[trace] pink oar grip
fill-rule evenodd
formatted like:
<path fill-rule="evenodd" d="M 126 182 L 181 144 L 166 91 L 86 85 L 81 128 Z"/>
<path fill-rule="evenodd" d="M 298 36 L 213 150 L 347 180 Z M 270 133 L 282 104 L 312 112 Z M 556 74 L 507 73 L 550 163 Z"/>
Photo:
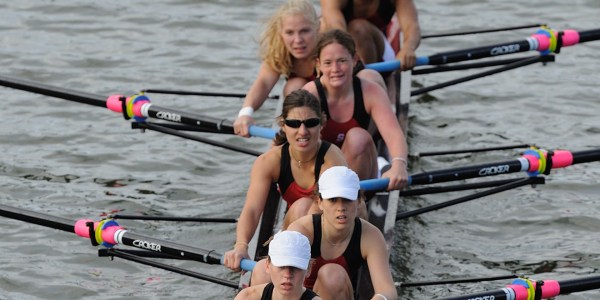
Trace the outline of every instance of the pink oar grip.
<path fill-rule="evenodd" d="M 541 52 L 549 49 L 550 43 L 550 38 L 543 34 L 533 34 L 535 35 L 531 35 L 538 41 L 538 49 L 534 49 Z"/>
<path fill-rule="evenodd" d="M 89 233 L 89 229 L 86 223 L 95 221 L 88 219 L 81 219 L 77 221 L 76 222 L 74 226 L 74 230 L 77 235 L 81 237 L 88 238 L 90 237 Z M 96 229 L 98 222 L 94 222 L 94 229 Z"/>
<path fill-rule="evenodd" d="M 529 167 L 527 171 L 530 172 L 534 172 L 538 170 L 539 168 L 539 159 L 535 156 L 530 154 L 526 154 L 522 156 L 527 159 L 529 163 Z"/>
<path fill-rule="evenodd" d="M 143 117 L 147 117 L 143 115 L 141 111 L 143 105 L 147 103 L 149 103 L 149 101 L 138 101 L 133 104 L 133 112 L 135 116 L 143 118 Z"/>
<path fill-rule="evenodd" d="M 107 108 L 115 112 L 121 113 L 122 111 L 122 104 L 120 100 L 121 97 L 123 97 L 123 95 L 112 95 L 110 96 L 109 96 L 106 102 L 106 104 Z"/>
<path fill-rule="evenodd" d="M 107 242 L 111 244 L 116 245 L 117 243 L 114 238 L 116 231 L 121 230 L 123 230 L 123 227 L 119 226 L 110 226 L 102 230 L 102 237 L 103 241 Z"/>
<path fill-rule="evenodd" d="M 545 280 L 542 289 L 542 298 L 545 299 L 554 297 L 560 294 L 560 286 L 558 281 L 552 280 Z M 511 284 L 506 287 L 513 289 L 515 293 L 515 300 L 527 300 L 529 295 L 527 288 L 522 285 L 516 284 Z M 533 282 L 535 288 L 536 283 L 537 282 Z"/>
<path fill-rule="evenodd" d="M 555 152 L 554 150 L 554 154 L 552 157 L 552 168 L 561 168 L 569 166 L 573 164 L 573 156 L 571 152 L 566 150 L 556 150 Z"/>
<path fill-rule="evenodd" d="M 521 285 L 517 284 L 512 284 L 507 286 L 507 288 L 509 288 L 513 290 L 515 294 L 515 300 L 527 300 L 528 298 L 528 292 L 527 288 Z"/>
<path fill-rule="evenodd" d="M 580 37 L 578 32 L 574 30 L 564 30 L 563 32 L 562 41 L 562 45 L 565 46 L 571 46 L 576 44 L 579 43 Z"/>

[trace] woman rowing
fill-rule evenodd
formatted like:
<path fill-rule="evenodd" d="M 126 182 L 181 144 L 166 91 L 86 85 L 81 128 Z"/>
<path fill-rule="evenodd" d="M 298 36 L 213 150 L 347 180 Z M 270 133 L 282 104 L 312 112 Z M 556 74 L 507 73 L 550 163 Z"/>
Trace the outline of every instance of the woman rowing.
<path fill-rule="evenodd" d="M 380 230 L 369 222 L 357 217 L 358 205 L 361 201 L 359 193 L 360 185 L 359 179 L 356 173 L 344 166 L 335 166 L 324 171 L 318 181 L 318 205 L 322 213 L 304 216 L 289 225 L 288 230 L 297 231 L 308 237 L 311 244 L 311 254 L 312 260 L 309 274 L 303 285 L 312 289 L 324 299 L 353 299 L 356 292 L 359 268 L 366 263 L 372 281 L 374 292 L 372 299 L 388 300 L 397 299 L 397 294 L 389 266 L 389 254 L 385 240 Z M 253 279 L 266 277 L 254 273 L 265 273 L 265 260 L 256 265 L 253 272 Z"/>
<path fill-rule="evenodd" d="M 319 26 L 319 19 L 312 3 L 307 0 L 289 0 L 279 8 L 275 14 L 268 21 L 260 39 L 260 49 L 262 61 L 258 76 L 247 93 L 242 107 L 234 124 L 234 130 L 236 134 L 249 137 L 248 128 L 253 122 L 252 113 L 262 105 L 282 74 L 287 79 L 284 88 L 284 97 L 292 91 L 299 89 L 305 84 L 315 78 L 315 62 L 311 55 L 316 43 Z"/>
<path fill-rule="evenodd" d="M 322 109 L 327 117 L 327 121 L 321 134 L 323 139 L 340 147 L 349 166 L 364 180 L 378 177 L 377 152 L 371 134 L 367 131 L 371 120 L 374 122 L 384 141 L 392 158 L 391 167 L 383 176 L 390 179 L 388 189 L 399 189 L 406 186 L 408 177 L 407 170 L 407 155 L 408 149 L 405 136 L 391 107 L 388 95 L 382 87 L 374 82 L 353 76 L 353 68 L 358 60 L 355 49 L 355 44 L 349 33 L 339 30 L 333 30 L 323 34 L 317 43 L 316 50 L 316 59 L 317 65 L 322 75 L 315 80 L 306 84 L 304 88 L 320 98 Z"/>
<path fill-rule="evenodd" d="M 307 91 L 300 89 L 289 94 L 284 101 L 281 114 L 277 120 L 281 128 L 274 141 L 275 146 L 257 158 L 252 167 L 246 200 L 236 227 L 236 242 L 233 249 L 224 254 L 224 265 L 234 270 L 239 270 L 239 265 L 242 258 L 249 258 L 248 251 L 248 244 L 254 233 L 264 208 L 271 185 L 276 182 L 283 198 L 287 203 L 288 210 L 284 219 L 283 230 L 294 220 L 309 213 L 318 212 L 318 207 L 315 200 L 313 191 L 320 174 L 325 170 L 333 166 L 346 165 L 343 155 L 340 149 L 320 139 L 320 133 L 324 119 L 318 99 Z"/>
<path fill-rule="evenodd" d="M 303 287 L 303 283 L 309 268 L 309 263 L 311 256 L 311 247 L 307 237 L 298 232 L 294 231 L 282 231 L 275 235 L 269 244 L 268 258 L 266 260 L 266 271 L 270 277 L 270 282 L 264 284 L 256 285 L 243 289 L 234 299 L 257 300 L 285 299 L 290 300 L 320 300 L 321 298 L 311 290 Z"/>
<path fill-rule="evenodd" d="M 314 7 L 309 0 L 290 0 L 279 8 L 275 14 L 269 19 L 260 38 L 260 49 L 262 61 L 259 71 L 258 76 L 247 93 L 243 104 L 234 123 L 234 133 L 241 136 L 249 137 L 249 126 L 255 122 L 252 116 L 253 112 L 260 108 L 279 79 L 283 75 L 286 79 L 283 92 L 284 97 L 292 91 L 302 88 L 306 84 L 316 78 L 316 65 L 312 54 L 315 48 L 320 22 Z M 359 72 L 359 76 L 373 80 L 385 87 L 384 79 L 374 70 L 363 70 Z"/>

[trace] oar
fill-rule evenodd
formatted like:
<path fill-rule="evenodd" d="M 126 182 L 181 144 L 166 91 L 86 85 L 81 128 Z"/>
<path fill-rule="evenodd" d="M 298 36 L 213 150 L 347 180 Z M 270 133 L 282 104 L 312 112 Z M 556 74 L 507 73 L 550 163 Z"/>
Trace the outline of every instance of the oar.
<path fill-rule="evenodd" d="M 99 222 L 94 222 L 88 219 L 82 219 L 75 221 L 64 218 L 22 209 L 0 204 L 0 216 L 6 217 L 77 234 L 78 236 L 91 239 L 93 245 L 101 244 L 109 248 L 118 244 L 125 245 L 178 257 L 184 257 L 188 259 L 209 264 L 222 264 L 223 256 L 213 250 L 207 250 L 157 239 L 133 233 L 120 226 L 113 220 L 103 220 Z M 254 268 L 255 262 L 248 259 L 243 259 L 240 268 L 247 271 L 251 271 Z M 93 229 L 89 227 L 93 225 Z"/>
<path fill-rule="evenodd" d="M 446 169 L 416 174 L 409 177 L 409 185 L 420 185 L 437 183 L 481 177 L 491 176 L 519 172 L 528 172 L 534 174 L 543 173 L 548 175 L 551 169 L 563 168 L 572 165 L 600 160 L 600 149 L 589 150 L 576 152 L 572 152 L 565 150 L 560 150 L 544 152 L 537 150 L 527 150 L 522 157 L 512 160 Z M 381 178 L 364 180 L 360 182 L 361 189 L 366 190 L 386 190 L 389 183 L 389 178 Z"/>
<path fill-rule="evenodd" d="M 5 76 L 0 76 L 0 85 L 8 87 L 63 99 L 101 107 L 105 107 L 115 112 L 122 113 L 126 119 L 133 118 L 140 121 L 148 117 L 215 130 L 225 133 L 234 134 L 232 121 L 224 119 L 219 119 L 212 117 L 160 107 L 152 104 L 148 98 L 144 95 L 135 95 L 127 98 L 120 95 L 113 95 L 107 98 L 102 96 L 84 92 L 61 88 L 36 82 L 13 78 Z M 249 131 L 251 136 L 261 137 L 271 139 L 276 135 L 274 129 L 255 126 L 250 126 Z"/>
<path fill-rule="evenodd" d="M 193 91 L 178 90 L 156 89 L 145 89 L 140 92 L 149 93 L 165 94 L 184 95 L 199 96 L 220 97 L 241 98 L 245 98 L 247 94 L 235 93 L 209 92 Z M 272 99 L 276 100 L 279 99 L 279 95 L 269 95 L 266 99 Z"/>
<path fill-rule="evenodd" d="M 541 27 L 545 27 L 547 24 L 529 24 L 527 25 L 513 26 L 509 27 L 505 27 L 489 29 L 484 29 L 469 31 L 452 32 L 444 33 L 432 34 L 424 35 L 420 38 L 422 39 L 444 37 L 464 35 L 487 33 L 505 31 L 532 28 Z"/>
<path fill-rule="evenodd" d="M 547 299 L 562 295 L 596 289 L 600 289 L 600 276 L 587 277 L 560 281 L 552 280 L 547 280 L 534 282 L 529 280 L 517 279 L 510 285 L 502 289 L 468 295 L 444 298 L 438 300 L 458 300 L 481 299 L 507 300 L 522 299 Z"/>
<path fill-rule="evenodd" d="M 600 39 L 600 29 L 579 32 L 574 30 L 566 30 L 562 32 L 558 32 L 547 30 L 537 33 L 525 39 L 511 42 L 479 47 L 439 53 L 434 55 L 428 56 L 417 57 L 416 66 L 429 65 L 437 65 L 503 55 L 536 50 L 542 52 L 548 51 L 555 53 L 559 53 L 561 48 Z M 400 68 L 401 64 L 400 60 L 393 60 L 385 62 L 369 64 L 365 67 L 382 72 L 386 72 L 395 70 Z"/>
<path fill-rule="evenodd" d="M 111 216 L 112 219 L 119 219 L 142 220 L 165 221 L 190 222 L 201 222 L 224 223 L 237 223 L 238 219 L 236 218 L 216 218 L 194 217 L 185 217 L 167 216 L 145 215 L 134 215 L 116 214 Z"/>

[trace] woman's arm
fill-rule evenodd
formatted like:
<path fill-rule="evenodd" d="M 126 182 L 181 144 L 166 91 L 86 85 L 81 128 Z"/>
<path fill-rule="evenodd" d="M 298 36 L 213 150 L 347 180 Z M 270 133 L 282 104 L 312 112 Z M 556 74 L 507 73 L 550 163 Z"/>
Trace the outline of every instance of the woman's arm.
<path fill-rule="evenodd" d="M 364 220 L 361 220 L 362 224 L 361 247 L 361 253 L 363 253 L 363 257 L 367 262 L 369 271 L 375 294 L 379 294 L 382 295 L 389 300 L 397 300 L 397 294 L 392 277 L 389 265 L 389 254 L 385 240 L 380 230 L 376 227 Z M 371 299 L 376 300 L 383 300 L 382 297 L 376 295 Z"/>
<path fill-rule="evenodd" d="M 421 37 L 420 28 L 418 20 L 418 16 L 416 8 L 412 0 L 396 0 L 396 15 L 402 31 L 403 40 L 401 48 L 396 57 L 401 61 L 402 70 L 412 69 L 415 65 L 416 59 L 415 51 L 420 43 Z"/>
<path fill-rule="evenodd" d="M 321 25 L 321 32 L 336 29 L 340 29 L 346 31 L 347 27 L 346 21 L 343 15 L 342 11 L 343 7 L 347 5 L 347 0 L 320 0 L 321 8 L 321 12 L 323 21 Z"/>
<path fill-rule="evenodd" d="M 381 86 L 368 80 L 361 79 L 365 104 L 365 108 L 375 123 L 387 147 L 392 158 L 391 167 L 383 176 L 391 179 L 387 190 L 404 188 L 407 184 L 408 180 L 407 165 L 408 149 L 406 138 L 392 109 L 386 92 Z"/>
<path fill-rule="evenodd" d="M 264 154 L 258 157 L 253 165 L 250 177 L 250 184 L 247 193 L 245 203 L 237 223 L 236 230 L 236 241 L 233 249 L 225 253 L 224 258 L 224 265 L 235 271 L 240 271 L 239 266 L 242 258 L 250 258 L 248 252 L 248 245 L 258 225 L 259 220 L 265 206 L 271 184 L 274 180 L 273 173 L 275 168 L 279 168 L 278 156 L 275 151 L 279 151 L 280 147 L 275 147 Z"/>
<path fill-rule="evenodd" d="M 266 64 L 262 62 L 258 75 L 256 79 L 247 93 L 243 104 L 239 114 L 234 123 L 234 130 L 235 134 L 246 137 L 249 137 L 249 126 L 255 123 L 252 117 L 252 113 L 260 108 L 279 79 L 281 75 L 272 69 Z"/>

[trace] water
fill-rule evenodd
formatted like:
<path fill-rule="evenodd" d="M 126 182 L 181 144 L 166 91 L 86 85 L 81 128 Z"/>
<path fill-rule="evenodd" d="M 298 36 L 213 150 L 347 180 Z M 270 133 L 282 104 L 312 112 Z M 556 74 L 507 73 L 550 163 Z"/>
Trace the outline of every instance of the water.
<path fill-rule="evenodd" d="M 123 213 L 158 213 L 183 216 L 238 217 L 244 198 L 253 157 L 154 132 L 138 133 L 116 114 L 107 110 L 10 89 L 1 88 L 3 103 L 0 115 L 0 203 L 72 219 L 95 218 L 119 209 Z M 48 1 L 18 1 L 0 4 L 0 61 L 5 75 L 103 95 L 115 93 L 129 94 L 148 87 L 220 92 L 246 92 L 258 70 L 257 43 L 260 23 L 280 1 L 103 1 L 95 3 L 74 0 L 63 3 Z M 599 222 L 598 207 L 600 164 L 588 163 L 554 171 L 542 186 L 520 188 L 398 222 L 399 234 L 392 252 L 395 281 L 418 281 L 524 273 L 538 279 L 567 279 L 590 275 L 597 271 L 600 245 L 594 237 Z M 411 153 L 531 142 L 547 149 L 585 150 L 598 147 L 600 130 L 597 77 L 599 41 L 565 48 L 549 66 L 534 65 L 455 86 L 414 98 L 411 107 L 410 143 Z M 234 297 L 233 289 L 130 262 L 99 258 L 89 242 L 64 232 L 2 218 L 0 228 L 4 233 L 0 248 L 0 299 L 217 299 Z M 555 28 L 593 29 L 598 26 L 594 15 L 600 6 L 597 1 L 469 1 L 423 1 L 417 3 L 424 34 L 545 22 Z M 225 252 L 234 241 L 234 225 L 121 221 L 135 233 Z M 154 104 L 232 119 L 239 108 L 240 99 L 151 95 Z M 525 38 L 533 29 L 514 32 L 423 40 L 418 55 Z M 411 173 L 518 157 L 517 150 L 411 159 Z M 399 290 L 404 299 L 425 299 L 500 288 L 509 281 L 465 285 L 440 286 Z M 406 198 L 403 209 L 409 210 L 465 195 L 458 193 Z M 185 262 L 171 263 L 214 276 L 235 280 L 237 275 L 221 267 Z M 414 77 L 414 84 L 426 86 L 471 73 L 467 71 Z M 209 136 L 214 139 L 258 150 L 266 149 L 265 141 L 227 136 Z M 270 123 L 274 102 L 269 102 L 257 115 L 262 124 Z M 599 291 L 568 295 L 560 299 L 598 299 Z"/>

